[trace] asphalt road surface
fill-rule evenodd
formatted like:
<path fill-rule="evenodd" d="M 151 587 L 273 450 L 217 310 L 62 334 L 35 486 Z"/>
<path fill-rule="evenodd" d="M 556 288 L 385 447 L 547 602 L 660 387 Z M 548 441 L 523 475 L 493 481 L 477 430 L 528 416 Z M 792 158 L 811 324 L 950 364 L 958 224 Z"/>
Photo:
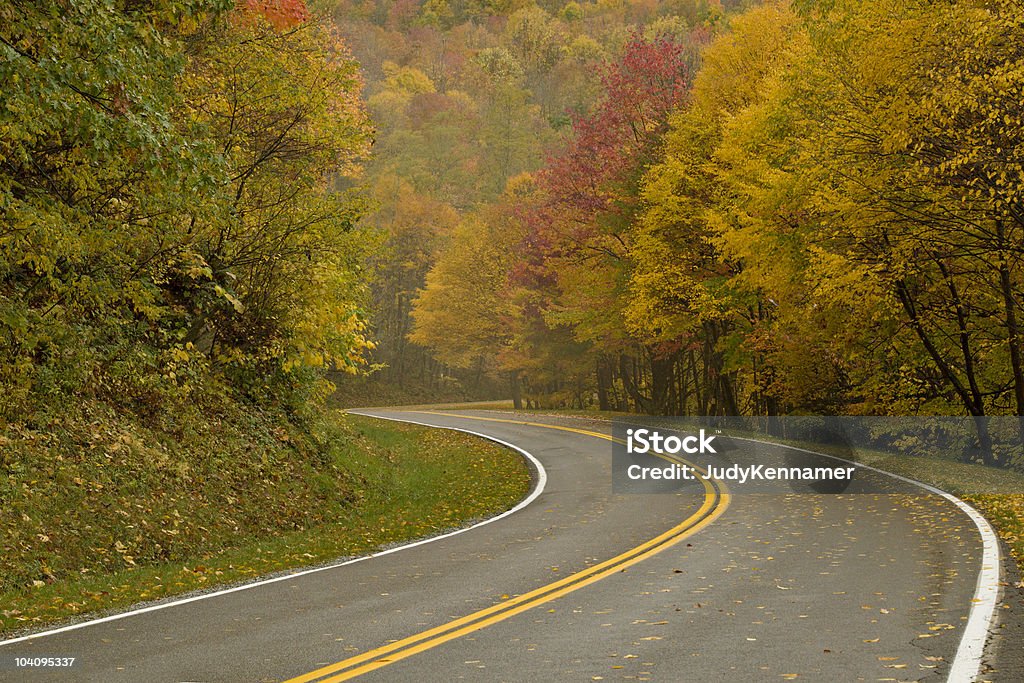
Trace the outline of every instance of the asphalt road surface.
<path fill-rule="evenodd" d="M 467 531 L 364 560 L 1 645 L 0 680 L 175 682 L 338 681 L 356 677 L 369 681 L 604 681 L 945 680 L 956 667 L 957 654 L 976 599 L 985 546 L 976 524 L 951 501 L 893 479 L 891 493 L 793 494 L 740 494 L 708 482 L 677 493 L 620 495 L 611 492 L 611 448 L 607 425 L 583 420 L 463 411 L 443 414 L 380 409 L 361 413 L 475 431 L 520 447 L 541 462 L 533 477 L 544 489 L 520 510 Z M 991 641 L 981 660 L 978 679 L 1015 680 L 1021 642 Z M 11 657 L 75 656 L 75 667 L 52 673 L 12 668 Z M 979 658 L 971 659 L 965 676 L 961 656 L 959 680 L 975 679 Z"/>

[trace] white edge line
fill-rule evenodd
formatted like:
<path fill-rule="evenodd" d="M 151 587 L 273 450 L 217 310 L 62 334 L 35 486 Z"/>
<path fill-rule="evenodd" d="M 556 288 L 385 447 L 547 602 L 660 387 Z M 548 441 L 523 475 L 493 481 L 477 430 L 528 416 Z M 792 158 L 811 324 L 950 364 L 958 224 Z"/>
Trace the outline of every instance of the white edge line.
<path fill-rule="evenodd" d="M 733 439 L 776 446 L 825 457 L 877 472 L 922 488 L 946 499 L 954 504 L 973 521 L 979 532 L 983 542 L 982 560 L 966 625 L 947 677 L 948 683 L 970 683 L 978 679 L 988 633 L 994 620 L 996 606 L 1001 595 L 1000 576 L 1000 551 L 997 537 L 989 522 L 972 506 L 952 494 L 925 483 L 868 465 L 836 456 L 784 444 L 741 437 L 729 437 Z"/>
<path fill-rule="evenodd" d="M 547 473 L 540 461 L 525 449 L 503 440 L 483 433 L 457 427 L 444 426 L 423 422 L 348 411 L 367 417 L 462 432 L 494 442 L 518 452 L 536 468 L 537 478 L 534 488 L 528 496 L 511 509 L 467 527 L 342 562 L 282 575 L 191 597 L 157 604 L 11 639 L 0 641 L 0 647 L 41 638 L 142 614 L 152 612 L 242 591 L 354 564 L 445 539 L 470 531 L 512 515 L 532 503 L 544 491 L 547 481 Z"/>

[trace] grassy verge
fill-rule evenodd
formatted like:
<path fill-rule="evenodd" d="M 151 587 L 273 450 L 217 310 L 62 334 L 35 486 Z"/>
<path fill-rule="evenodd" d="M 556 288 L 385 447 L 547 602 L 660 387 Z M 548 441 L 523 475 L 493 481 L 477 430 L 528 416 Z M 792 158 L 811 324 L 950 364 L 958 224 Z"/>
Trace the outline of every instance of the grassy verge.
<path fill-rule="evenodd" d="M 8 478 L 0 483 L 5 513 L 0 525 L 0 633 L 168 596 L 248 579 L 271 572 L 369 552 L 388 545 L 453 528 L 512 507 L 529 489 L 529 470 L 518 455 L 477 438 L 453 432 L 386 422 L 334 412 L 312 430 L 290 430 L 254 415 L 247 424 L 236 415 L 221 420 L 218 434 L 184 439 L 186 446 L 143 442 L 138 430 L 106 420 L 88 445 L 69 446 L 66 439 L 37 444 L 37 435 L 25 434 L 19 441 L 5 436 L 4 463 Z M 192 452 L 199 444 L 221 451 Z M 40 446 L 49 458 L 40 460 Z"/>

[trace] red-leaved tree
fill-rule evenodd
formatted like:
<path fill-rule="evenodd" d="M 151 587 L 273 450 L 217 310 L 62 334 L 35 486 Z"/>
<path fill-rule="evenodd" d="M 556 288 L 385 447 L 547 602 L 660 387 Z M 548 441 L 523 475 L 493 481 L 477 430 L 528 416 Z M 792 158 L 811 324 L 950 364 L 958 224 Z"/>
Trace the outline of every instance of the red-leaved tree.
<path fill-rule="evenodd" d="M 702 32 L 686 43 L 667 37 L 648 39 L 636 34 L 628 41 L 619 60 L 607 66 L 602 78 L 604 94 L 589 115 L 574 118 L 571 137 L 566 145 L 549 156 L 547 165 L 538 178 L 545 201 L 530 212 L 529 221 L 537 229 L 570 227 L 574 238 L 584 238 L 595 230 L 605 214 L 627 217 L 637 202 L 637 179 L 652 158 L 661 135 L 665 132 L 669 113 L 684 102 L 690 83 L 690 76 L 697 46 L 704 40 Z"/>
<path fill-rule="evenodd" d="M 243 16 L 247 14 L 255 14 L 261 16 L 278 30 L 284 30 L 298 25 L 309 19 L 310 14 L 304 0 L 238 0 L 236 7 Z"/>
<path fill-rule="evenodd" d="M 546 167 L 536 175 L 537 191 L 532 202 L 518 211 L 526 227 L 521 259 L 509 279 L 518 299 L 525 303 L 519 326 L 536 340 L 538 326 L 547 326 L 552 339 L 564 339 L 563 332 L 570 331 L 575 341 L 585 343 L 591 352 L 581 365 L 580 373 L 593 372 L 593 361 L 607 363 L 610 358 L 654 356 L 646 350 L 639 350 L 625 328 L 621 311 L 630 260 L 630 226 L 639 206 L 639 182 L 647 166 L 654 161 L 671 112 L 685 103 L 699 48 L 709 39 L 706 31 L 700 30 L 683 40 L 668 37 L 646 38 L 635 33 L 627 42 L 620 58 L 607 66 L 602 76 L 603 96 L 588 114 L 574 118 L 571 135 L 563 146 L 549 155 Z"/>

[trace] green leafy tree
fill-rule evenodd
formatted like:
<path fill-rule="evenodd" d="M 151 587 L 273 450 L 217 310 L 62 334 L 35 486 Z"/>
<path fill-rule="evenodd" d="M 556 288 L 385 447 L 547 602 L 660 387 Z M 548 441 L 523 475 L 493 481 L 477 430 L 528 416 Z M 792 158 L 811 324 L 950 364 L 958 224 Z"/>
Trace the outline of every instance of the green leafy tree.
<path fill-rule="evenodd" d="M 158 412 L 165 401 L 183 399 L 223 369 L 249 389 L 312 387 L 302 373 L 335 363 L 354 368 L 366 344 L 360 318 L 359 243 L 351 229 L 362 203 L 335 190 L 340 178 L 353 173 L 370 140 L 353 63 L 325 27 L 308 19 L 302 3 L 244 4 L 205 2 L 105 3 L 85 1 L 66 8 L 60 3 L 9 3 L 0 8 L 0 69 L 5 85 L 0 116 L 0 314 L 0 408 L 6 415 L 59 408 L 63 401 L 84 392 L 136 410 Z"/>

